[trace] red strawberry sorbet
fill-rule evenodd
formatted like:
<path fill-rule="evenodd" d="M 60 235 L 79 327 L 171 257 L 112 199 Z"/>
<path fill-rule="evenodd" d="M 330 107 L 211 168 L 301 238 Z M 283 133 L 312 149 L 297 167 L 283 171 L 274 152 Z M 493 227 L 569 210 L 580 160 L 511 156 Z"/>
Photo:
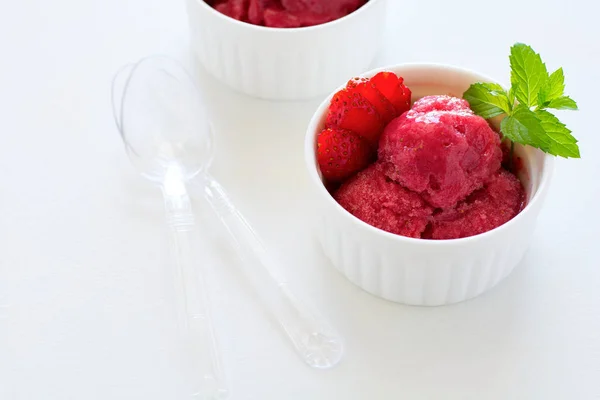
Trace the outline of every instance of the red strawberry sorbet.
<path fill-rule="evenodd" d="M 206 0 L 206 2 L 218 11 L 235 19 L 257 25 L 280 28 L 294 28 L 318 25 L 341 18 L 353 12 L 365 4 L 368 0 Z"/>
<path fill-rule="evenodd" d="M 417 101 L 410 110 L 387 125 L 380 139 L 378 155 L 387 176 L 404 187 L 421 195 L 428 203 L 437 208 L 446 208 L 451 207 L 474 191 L 481 188 L 486 182 L 500 167 L 502 155 L 499 135 L 491 129 L 485 119 L 475 115 L 464 100 L 447 96 L 427 96 Z"/>
<path fill-rule="evenodd" d="M 512 219 L 523 209 L 526 194 L 519 179 L 501 165 L 503 157 L 499 136 L 484 119 L 474 114 L 468 102 L 463 99 L 444 95 L 427 96 L 415 102 L 411 109 L 400 114 L 395 104 L 405 109 L 410 103 L 410 90 L 404 87 L 402 78 L 390 73 L 383 72 L 370 79 L 355 79 L 333 97 L 327 116 L 327 126 L 335 128 L 325 129 L 318 137 L 317 152 L 319 167 L 334 198 L 342 207 L 357 218 L 375 227 L 394 234 L 420 239 L 459 239 L 484 233 L 500 226 Z M 369 148 L 377 149 L 378 159 L 370 165 Z M 513 170 L 514 160 L 504 165 Z M 331 183 L 342 184 L 336 191 Z M 394 114 L 399 116 L 386 123 Z"/>
<path fill-rule="evenodd" d="M 386 177 L 381 168 L 377 164 L 373 164 L 366 169 L 360 172 L 342 185 L 334 194 L 336 201 L 349 212 L 363 221 L 373 226 L 389 232 L 409 237 L 420 238 L 427 226 L 433 211 L 433 207 L 429 206 L 419 195 L 408 190 Z"/>
<path fill-rule="evenodd" d="M 524 193 L 520 181 L 511 173 L 501 168 L 483 188 L 476 191 L 452 208 L 436 211 L 433 216 L 433 221 L 429 230 L 422 236 L 434 239 L 453 239 L 471 236 L 489 231 L 507 222 L 520 212 L 524 204 Z"/>

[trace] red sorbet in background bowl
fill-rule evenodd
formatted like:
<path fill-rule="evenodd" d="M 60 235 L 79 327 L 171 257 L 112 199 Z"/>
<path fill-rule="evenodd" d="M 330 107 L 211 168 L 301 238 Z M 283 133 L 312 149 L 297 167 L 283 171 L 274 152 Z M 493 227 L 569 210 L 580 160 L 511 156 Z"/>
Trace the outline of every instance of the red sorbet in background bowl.
<path fill-rule="evenodd" d="M 206 0 L 207 3 L 223 14 L 242 22 L 274 28 L 295 28 L 313 26 L 333 21 L 343 17 L 355 11 L 365 4 L 368 0 Z"/>

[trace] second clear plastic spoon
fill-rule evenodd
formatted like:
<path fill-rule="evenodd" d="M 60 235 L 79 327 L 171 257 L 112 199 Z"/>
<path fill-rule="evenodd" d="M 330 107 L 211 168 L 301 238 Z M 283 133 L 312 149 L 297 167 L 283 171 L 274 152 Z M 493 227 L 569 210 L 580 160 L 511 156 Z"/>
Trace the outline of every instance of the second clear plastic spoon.
<path fill-rule="evenodd" d="M 212 149 L 210 145 L 210 134 L 197 135 L 198 142 L 181 142 L 180 148 L 168 150 L 177 152 L 176 157 L 198 166 L 198 173 L 173 180 L 180 183 L 192 178 L 200 180 L 203 184 L 205 197 L 208 202 L 226 228 L 242 261 L 241 265 L 245 275 L 250 281 L 265 307 L 279 324 L 295 350 L 305 363 L 314 368 L 329 368 L 335 366 L 343 356 L 343 343 L 341 338 L 322 317 L 318 316 L 296 297 L 290 290 L 284 280 L 277 276 L 274 261 L 266 250 L 258 236 L 231 201 L 223 188 L 208 172 L 212 159 Z M 197 98 L 202 99 L 186 71 L 176 61 L 169 61 L 163 57 L 151 57 L 140 61 L 148 68 L 154 68 L 157 73 L 163 73 L 177 78 L 177 84 L 168 88 L 155 87 L 153 92 L 148 92 L 146 96 L 155 96 L 162 99 L 161 108 L 147 112 L 170 113 L 170 119 L 176 118 L 178 128 L 183 131 L 206 131 L 205 111 L 201 100 L 193 103 L 200 108 L 195 111 L 190 105 L 184 103 L 191 92 L 197 93 Z M 162 160 L 163 165 L 157 164 L 154 168 L 160 171 L 169 170 L 167 159 L 173 159 L 173 154 L 160 156 L 152 155 L 153 164 L 157 160 Z M 177 95 L 175 88 L 186 95 Z M 143 158 L 139 162 L 146 162 Z"/>
<path fill-rule="evenodd" d="M 341 337 L 322 318 L 311 311 L 295 296 L 282 278 L 277 275 L 273 260 L 257 235 L 242 215 L 235 207 L 220 184 L 207 173 L 200 176 L 204 184 L 205 197 L 226 228 L 242 261 L 241 265 L 244 269 L 245 276 L 249 279 L 263 303 L 279 324 L 291 342 L 295 350 L 305 363 L 314 368 L 320 368 L 324 369 L 333 367 L 340 361 L 343 355 L 343 345 Z"/>

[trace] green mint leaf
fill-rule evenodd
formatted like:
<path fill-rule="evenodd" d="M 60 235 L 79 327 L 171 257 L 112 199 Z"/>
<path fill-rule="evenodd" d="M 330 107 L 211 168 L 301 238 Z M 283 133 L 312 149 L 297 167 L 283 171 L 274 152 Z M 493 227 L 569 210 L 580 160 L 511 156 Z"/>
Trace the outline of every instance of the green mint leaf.
<path fill-rule="evenodd" d="M 571 135 L 571 131 L 550 112 L 543 110 L 539 110 L 534 112 L 551 143 L 547 152 L 556 156 L 561 156 L 567 158 L 580 158 L 580 152 L 577 144 L 577 140 Z"/>
<path fill-rule="evenodd" d="M 551 113 L 544 109 L 578 110 L 577 102 L 564 94 L 565 88 L 563 68 L 559 68 L 550 75 L 540 56 L 531 47 L 517 42 L 511 49 L 510 59 L 511 71 L 511 88 L 506 92 L 499 84 L 485 83 L 477 83 L 470 86 L 462 97 L 469 102 L 474 113 L 488 119 L 504 114 L 508 115 L 501 120 L 500 129 L 503 136 L 511 141 L 538 148 L 546 153 L 567 158 L 580 158 L 580 152 L 577 140 L 568 128 Z"/>
<path fill-rule="evenodd" d="M 531 47 L 521 43 L 517 43 L 511 47 L 510 61 L 511 69 L 511 84 L 514 88 L 514 93 L 517 100 L 522 104 L 531 107 L 538 105 L 538 93 L 549 77 L 546 67 L 541 58 Z"/>
<path fill-rule="evenodd" d="M 547 153 L 550 148 L 552 142 L 545 133 L 541 123 L 536 114 L 523 104 L 519 104 L 510 115 L 503 119 L 501 123 L 501 131 L 504 136 L 515 142 L 539 148 Z"/>
<path fill-rule="evenodd" d="M 561 110 L 578 110 L 578 106 L 574 100 L 567 96 L 562 96 L 552 100 L 547 104 L 546 108 L 549 108 Z"/>
<path fill-rule="evenodd" d="M 564 82 L 564 76 L 563 69 L 559 67 L 559 69 L 552 73 L 549 77 L 541 87 L 538 96 L 538 104 L 541 106 L 545 106 L 549 102 L 562 96 L 563 96 L 565 87 Z"/>
<path fill-rule="evenodd" d="M 463 98 L 468 101 L 472 110 L 478 115 L 486 119 L 492 118 L 499 115 L 510 112 L 508 95 L 500 85 L 493 83 L 476 83 L 471 85 L 467 91 L 463 94 Z"/>

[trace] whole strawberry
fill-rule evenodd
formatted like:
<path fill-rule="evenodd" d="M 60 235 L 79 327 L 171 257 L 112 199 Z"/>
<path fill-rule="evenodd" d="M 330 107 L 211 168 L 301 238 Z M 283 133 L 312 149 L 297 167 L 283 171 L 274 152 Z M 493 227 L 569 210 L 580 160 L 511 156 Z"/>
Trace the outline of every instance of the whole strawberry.
<path fill-rule="evenodd" d="M 354 132 L 336 128 L 329 128 L 322 131 L 317 138 L 317 160 L 322 174 L 325 179 L 330 182 L 339 182 L 347 178 L 366 167 L 372 159 L 373 155 L 372 148 Z"/>

